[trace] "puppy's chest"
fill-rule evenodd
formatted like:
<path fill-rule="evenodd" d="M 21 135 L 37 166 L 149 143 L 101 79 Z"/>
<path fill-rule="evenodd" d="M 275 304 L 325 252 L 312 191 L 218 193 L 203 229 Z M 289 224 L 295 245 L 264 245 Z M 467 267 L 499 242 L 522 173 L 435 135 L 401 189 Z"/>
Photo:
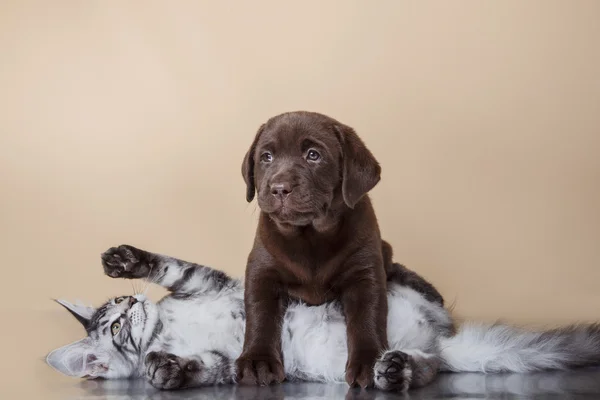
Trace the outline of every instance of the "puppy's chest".
<path fill-rule="evenodd" d="M 288 293 L 290 297 L 300 300 L 310 305 L 319 305 L 333 300 L 339 296 L 333 287 L 327 287 L 324 285 L 312 284 L 297 284 L 288 286 Z"/>
<path fill-rule="evenodd" d="M 285 282 L 288 294 L 293 298 L 299 299 L 311 305 L 318 305 L 336 299 L 339 294 L 336 288 L 336 275 L 341 263 L 316 263 L 312 264 L 302 263 L 291 263 L 285 266 L 286 272 L 286 277 Z"/>
<path fill-rule="evenodd" d="M 281 270 L 284 283 L 290 296 L 303 301 L 311 305 L 318 305 L 338 298 L 339 293 L 336 289 L 339 274 L 347 257 L 347 251 L 334 240 L 324 241 L 320 243 L 303 239 L 287 244 L 287 246 L 278 246 L 273 249 L 269 249 L 278 261 L 278 266 Z"/>

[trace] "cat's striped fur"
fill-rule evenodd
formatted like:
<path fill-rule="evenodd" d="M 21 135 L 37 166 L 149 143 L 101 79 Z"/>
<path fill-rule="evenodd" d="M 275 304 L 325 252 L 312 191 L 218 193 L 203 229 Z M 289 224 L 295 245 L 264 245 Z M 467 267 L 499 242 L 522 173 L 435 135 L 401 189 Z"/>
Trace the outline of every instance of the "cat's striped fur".
<path fill-rule="evenodd" d="M 84 339 L 55 350 L 48 355 L 46 362 L 64 374 L 82 377 L 126 378 L 143 377 L 162 390 L 236 382 L 234 362 L 241 353 L 244 335 L 245 319 L 242 283 L 224 273 L 207 267 L 140 250 L 130 246 L 120 246 L 103 253 L 104 272 L 113 277 L 148 279 L 172 291 L 156 305 L 142 295 L 117 297 L 97 309 L 60 301 L 85 327 L 88 334 Z M 582 325 L 536 333 L 522 331 L 503 325 L 488 326 L 466 323 L 454 334 L 452 318 L 446 309 L 406 286 L 391 284 L 388 289 L 389 308 L 388 331 L 390 349 L 382 355 L 374 366 L 376 387 L 385 390 L 402 390 L 427 385 L 439 371 L 522 372 L 549 369 L 564 369 L 598 364 L 600 360 L 600 327 L 596 325 Z M 286 378 L 326 382 L 343 382 L 347 352 L 345 320 L 339 304 L 335 302 L 313 307 L 298 303 L 290 304 L 283 321 L 282 345 Z"/>

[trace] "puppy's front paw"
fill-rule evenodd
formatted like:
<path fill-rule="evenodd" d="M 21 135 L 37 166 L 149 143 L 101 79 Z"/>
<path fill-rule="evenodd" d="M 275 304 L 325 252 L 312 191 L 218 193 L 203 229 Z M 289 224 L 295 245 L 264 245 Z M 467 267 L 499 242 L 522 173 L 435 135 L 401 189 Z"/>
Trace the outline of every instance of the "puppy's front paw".
<path fill-rule="evenodd" d="M 379 351 L 375 349 L 371 350 L 362 350 L 359 352 L 351 353 L 346 364 L 346 382 L 352 387 L 358 386 L 362 388 L 373 387 L 373 367 L 377 358 Z"/>
<path fill-rule="evenodd" d="M 374 382 L 376 387 L 382 390 L 391 391 L 407 391 L 411 384 L 413 373 L 411 362 L 411 356 L 401 351 L 387 351 L 376 363 L 374 369 L 375 378 Z"/>
<path fill-rule="evenodd" d="M 145 361 L 146 371 L 146 377 L 153 386 L 159 389 L 170 390 L 184 388 L 190 386 L 193 381 L 193 376 L 197 375 L 201 369 L 201 364 L 194 360 L 188 360 L 170 353 L 162 352 L 150 352 L 146 357 Z"/>
<path fill-rule="evenodd" d="M 358 386 L 364 388 L 371 387 L 373 384 L 373 373 L 372 366 L 368 363 L 362 363 L 357 361 L 355 362 L 349 362 L 346 371 L 346 382 L 352 387 Z"/>
<path fill-rule="evenodd" d="M 115 278 L 144 278 L 148 276 L 150 268 L 145 256 L 147 253 L 132 246 L 122 245 L 121 246 L 115 247 L 109 249 L 101 255 L 102 263 L 106 275 Z"/>
<path fill-rule="evenodd" d="M 236 382 L 247 385 L 259 385 L 263 386 L 275 383 L 281 383 L 285 378 L 285 374 L 283 365 L 279 358 L 274 355 L 242 355 L 236 361 L 236 369 L 237 373 Z"/>

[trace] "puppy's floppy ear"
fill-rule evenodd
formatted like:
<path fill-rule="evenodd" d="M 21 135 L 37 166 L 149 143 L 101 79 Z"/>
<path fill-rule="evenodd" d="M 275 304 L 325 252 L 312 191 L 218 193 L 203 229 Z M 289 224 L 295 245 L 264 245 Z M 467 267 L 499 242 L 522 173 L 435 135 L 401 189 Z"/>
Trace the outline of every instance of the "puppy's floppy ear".
<path fill-rule="evenodd" d="M 254 169 L 255 161 L 254 163 L 255 153 L 256 147 L 260 136 L 264 128 L 265 124 L 261 125 L 256 134 L 252 144 L 249 149 L 245 155 L 242 165 L 242 175 L 246 184 L 246 198 L 247 202 L 251 202 L 254 198 L 256 189 L 254 175 Z"/>
<path fill-rule="evenodd" d="M 350 208 L 353 208 L 359 200 L 377 184 L 380 180 L 381 168 L 378 162 L 352 128 L 339 124 L 334 127 L 342 148 L 342 193 L 344 201 Z"/>

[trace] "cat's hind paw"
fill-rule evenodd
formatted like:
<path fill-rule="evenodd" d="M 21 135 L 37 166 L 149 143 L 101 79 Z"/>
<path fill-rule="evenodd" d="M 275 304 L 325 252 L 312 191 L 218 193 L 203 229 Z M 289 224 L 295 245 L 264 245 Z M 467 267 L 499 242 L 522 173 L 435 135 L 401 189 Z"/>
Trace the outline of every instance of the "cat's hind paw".
<path fill-rule="evenodd" d="M 411 362 L 411 356 L 401 351 L 387 351 L 376 363 L 374 367 L 374 375 L 375 387 L 382 390 L 391 391 L 399 391 L 404 392 L 408 390 L 412 381 L 413 373 Z"/>

